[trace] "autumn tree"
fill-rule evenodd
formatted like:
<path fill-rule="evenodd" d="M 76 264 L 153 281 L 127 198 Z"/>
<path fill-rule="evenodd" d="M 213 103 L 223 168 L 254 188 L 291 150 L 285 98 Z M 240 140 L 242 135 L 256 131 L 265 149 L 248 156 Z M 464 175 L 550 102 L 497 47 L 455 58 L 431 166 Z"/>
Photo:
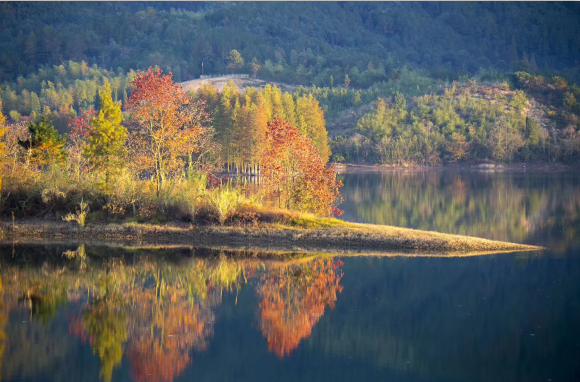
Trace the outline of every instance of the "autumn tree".
<path fill-rule="evenodd" d="M 119 166 L 121 157 L 123 153 L 127 132 L 126 128 L 121 124 L 123 120 L 120 102 L 113 102 L 111 88 L 109 82 L 105 81 L 103 88 L 99 93 L 100 98 L 98 115 L 92 119 L 87 143 L 85 147 L 84 154 L 89 160 L 90 165 L 94 168 L 105 172 L 105 187 L 107 187 L 110 174 Z"/>
<path fill-rule="evenodd" d="M 95 113 L 93 109 L 89 109 L 81 112 L 81 115 L 74 118 L 69 119 L 66 149 L 68 153 L 70 165 L 77 181 L 80 181 L 82 170 L 87 164 L 86 158 L 83 154 L 89 137 L 89 133 L 92 127 L 92 123 Z"/>
<path fill-rule="evenodd" d="M 505 162 L 510 162 L 514 157 L 518 150 L 523 147 L 525 143 L 523 138 L 523 134 L 518 130 L 518 126 L 513 126 L 504 117 L 496 122 L 491 131 L 488 141 L 488 145 L 491 151 L 492 156 L 494 160 Z"/>
<path fill-rule="evenodd" d="M 169 175 L 183 169 L 186 156 L 193 151 L 197 151 L 197 144 L 201 136 L 206 130 L 199 122 L 197 118 L 198 114 L 204 112 L 203 102 L 191 103 L 191 98 L 187 96 L 182 87 L 172 80 L 172 74 L 164 75 L 161 70 L 150 68 L 145 72 L 137 72 L 135 79 L 131 83 L 131 94 L 127 101 L 126 109 L 131 113 L 132 120 L 135 124 L 135 129 L 131 132 L 130 143 L 131 149 L 135 151 L 135 161 L 140 170 L 152 175 L 155 181 L 158 195 Z"/>
<path fill-rule="evenodd" d="M 28 151 L 28 161 L 29 165 L 38 166 L 48 166 L 53 169 L 56 163 L 62 163 L 66 157 L 66 151 L 64 150 L 65 142 L 65 138 L 58 133 L 49 119 L 44 115 L 39 122 L 33 123 L 29 123 L 29 138 L 25 141 L 19 140 L 19 144 Z"/>
<path fill-rule="evenodd" d="M 268 124 L 267 138 L 267 145 L 261 157 L 263 183 L 262 184 L 266 197 L 277 202 L 279 207 L 304 211 L 309 211 L 323 215 L 331 215 L 335 210 L 335 204 L 340 201 L 338 188 L 342 186 L 341 182 L 336 179 L 336 173 L 332 166 L 326 167 L 310 139 L 285 120 L 278 118 Z"/>
<path fill-rule="evenodd" d="M 21 123 L 6 125 L 5 128 L 5 132 L 2 140 L 3 150 L 3 159 L 0 160 L 4 162 L 4 174 L 10 173 L 14 174 L 17 169 L 19 163 L 26 153 L 26 151 L 19 142 L 29 140 L 30 135 L 27 123 L 25 122 L 19 122 Z"/>
<path fill-rule="evenodd" d="M 469 145 L 466 141 L 466 137 L 462 134 L 454 132 L 451 137 L 451 141 L 447 143 L 447 151 L 449 152 L 450 160 L 456 162 L 454 161 L 459 161 L 464 160 L 468 156 L 469 150 Z"/>

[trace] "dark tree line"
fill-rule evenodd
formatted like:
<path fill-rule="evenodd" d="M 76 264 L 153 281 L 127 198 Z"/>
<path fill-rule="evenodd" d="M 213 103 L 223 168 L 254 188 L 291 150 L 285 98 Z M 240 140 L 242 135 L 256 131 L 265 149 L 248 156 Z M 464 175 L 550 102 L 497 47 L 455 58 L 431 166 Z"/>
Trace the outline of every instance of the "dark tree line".
<path fill-rule="evenodd" d="M 434 77 L 456 79 L 462 74 L 473 73 L 480 68 L 494 68 L 501 71 L 571 68 L 569 75 L 577 75 L 574 62 L 580 59 L 579 23 L 580 7 L 574 3 L 324 3 L 112 3 L 7 3 L 0 4 L 2 23 L 0 30 L 0 80 L 13 80 L 46 65 L 58 65 L 67 60 L 83 61 L 106 68 L 141 69 L 157 65 L 165 71 L 172 71 L 177 81 L 194 78 L 201 74 L 202 61 L 206 73 L 225 73 L 228 69 L 228 56 L 233 48 L 240 53 L 246 63 L 235 70 L 250 73 L 255 64 L 260 66 L 259 77 L 295 83 L 333 87 L 348 74 L 354 87 L 368 87 L 375 82 L 388 79 L 394 69 L 407 65 L 429 70 Z"/>

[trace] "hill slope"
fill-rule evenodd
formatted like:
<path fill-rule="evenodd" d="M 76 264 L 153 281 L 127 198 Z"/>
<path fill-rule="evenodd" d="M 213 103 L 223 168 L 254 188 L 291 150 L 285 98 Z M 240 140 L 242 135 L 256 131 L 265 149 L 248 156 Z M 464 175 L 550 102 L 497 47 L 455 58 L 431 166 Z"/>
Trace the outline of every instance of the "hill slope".
<path fill-rule="evenodd" d="M 456 78 L 462 74 L 492 66 L 503 72 L 518 64 L 556 69 L 573 66 L 580 57 L 580 5 L 576 3 L 550 2 L 426 3 L 367 2 L 315 3 L 295 2 L 259 3 L 252 2 L 230 3 L 73 3 L 7 2 L 0 4 L 2 23 L 0 30 L 0 80 L 12 79 L 30 72 L 42 65 L 57 65 L 67 60 L 86 61 L 106 68 L 141 69 L 156 65 L 174 72 L 178 81 L 199 76 L 203 61 L 207 73 L 225 73 L 228 52 L 236 48 L 245 60 L 244 70 L 249 73 L 249 64 L 254 57 L 261 66 L 260 77 L 293 83 L 327 85 L 342 83 L 346 73 L 354 86 L 367 87 L 378 80 L 387 80 L 392 69 L 407 65 L 430 70 L 434 76 Z"/>

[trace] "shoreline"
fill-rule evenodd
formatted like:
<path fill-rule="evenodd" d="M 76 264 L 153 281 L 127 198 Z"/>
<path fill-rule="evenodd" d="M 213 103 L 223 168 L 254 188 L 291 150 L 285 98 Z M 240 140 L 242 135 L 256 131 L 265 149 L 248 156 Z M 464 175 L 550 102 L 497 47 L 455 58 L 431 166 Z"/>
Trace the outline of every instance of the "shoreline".
<path fill-rule="evenodd" d="M 444 253 L 532 251 L 544 249 L 540 247 L 465 236 L 395 227 L 353 223 L 339 221 L 322 228 L 300 228 L 275 224 L 263 224 L 257 227 L 225 226 L 193 226 L 187 223 L 178 222 L 162 225 L 128 223 L 124 224 L 89 224 L 83 228 L 75 224 L 42 220 L 26 220 L 17 222 L 12 232 L 12 222 L 0 220 L 0 241 L 7 243 L 42 241 L 60 240 L 82 242 L 104 242 L 164 245 L 187 245 L 199 247 L 213 247 L 237 249 L 249 248 L 278 251 L 333 252 L 388 252 L 392 251 L 427 254 Z"/>
<path fill-rule="evenodd" d="M 338 174 L 344 174 L 362 172 L 415 172 L 451 170 L 456 171 L 498 172 L 524 172 L 528 171 L 541 172 L 563 172 L 576 170 L 580 170 L 580 165 L 553 164 L 531 163 L 526 163 L 504 164 L 488 162 L 474 162 L 472 163 L 437 165 L 433 166 L 423 165 L 398 165 L 376 164 L 368 165 L 364 164 L 344 163 L 333 163 Z"/>

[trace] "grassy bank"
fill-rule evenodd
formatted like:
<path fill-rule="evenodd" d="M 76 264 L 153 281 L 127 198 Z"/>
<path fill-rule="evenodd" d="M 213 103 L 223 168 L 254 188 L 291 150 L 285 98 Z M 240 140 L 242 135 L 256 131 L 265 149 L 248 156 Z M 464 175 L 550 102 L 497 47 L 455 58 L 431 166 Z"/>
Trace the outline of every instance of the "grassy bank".
<path fill-rule="evenodd" d="M 219 246 L 233 248 L 251 248 L 275 250 L 304 250 L 312 252 L 329 251 L 354 251 L 377 252 L 400 251 L 418 253 L 433 253 L 450 252 L 454 253 L 539 250 L 540 247 L 455 235 L 378 225 L 350 223 L 334 219 L 315 218 L 309 215 L 292 213 L 274 223 L 263 223 L 245 226 L 239 225 L 224 226 L 220 225 L 195 226 L 187 223 L 177 222 L 160 225 L 133 223 L 111 224 L 89 224 L 82 228 L 75 224 L 42 220 L 27 220 L 17 221 L 13 228 L 12 222 L 4 221 L 0 224 L 0 236 L 5 240 L 62 239 L 82 241 L 134 242 L 141 243 L 204 246 Z"/>

